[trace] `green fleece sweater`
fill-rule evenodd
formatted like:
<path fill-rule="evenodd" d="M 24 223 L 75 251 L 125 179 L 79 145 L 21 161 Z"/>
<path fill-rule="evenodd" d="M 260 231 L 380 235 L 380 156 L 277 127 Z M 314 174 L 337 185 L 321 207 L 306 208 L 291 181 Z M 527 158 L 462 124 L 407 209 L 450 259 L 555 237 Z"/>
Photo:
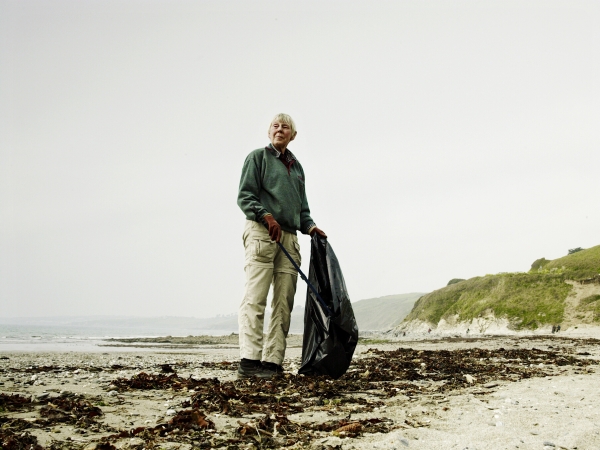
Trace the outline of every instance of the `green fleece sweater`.
<path fill-rule="evenodd" d="M 270 213 L 285 231 L 296 234 L 296 229 L 306 234 L 314 224 L 310 212 L 306 196 L 304 172 L 300 163 L 295 158 L 289 170 L 279 159 L 276 151 L 269 148 L 261 148 L 250 152 L 244 163 L 240 183 L 237 203 L 244 213 L 247 219 L 260 222 L 265 215 Z"/>

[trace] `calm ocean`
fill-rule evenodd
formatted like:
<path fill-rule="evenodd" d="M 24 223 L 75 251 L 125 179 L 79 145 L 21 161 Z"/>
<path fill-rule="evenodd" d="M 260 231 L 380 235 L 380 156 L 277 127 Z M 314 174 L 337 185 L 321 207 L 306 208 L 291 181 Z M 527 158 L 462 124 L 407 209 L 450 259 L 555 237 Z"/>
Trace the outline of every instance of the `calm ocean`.
<path fill-rule="evenodd" d="M 116 344 L 107 339 L 117 338 L 176 336 L 222 335 L 231 334 L 231 330 L 203 330 L 195 328 L 188 329 L 175 326 L 156 325 L 156 324 L 144 326 L 139 324 L 135 326 L 80 326 L 62 325 L 4 324 L 0 323 L 0 353 L 13 352 L 63 352 L 67 351 L 88 352 L 133 351 L 134 347 L 108 347 L 104 345 Z M 145 350 L 135 346 L 135 351 Z"/>

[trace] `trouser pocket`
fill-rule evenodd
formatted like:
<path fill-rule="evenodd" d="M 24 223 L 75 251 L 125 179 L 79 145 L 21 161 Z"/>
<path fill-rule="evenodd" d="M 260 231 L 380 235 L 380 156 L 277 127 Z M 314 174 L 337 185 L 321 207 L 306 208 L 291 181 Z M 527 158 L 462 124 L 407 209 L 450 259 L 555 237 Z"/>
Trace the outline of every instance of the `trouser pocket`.
<path fill-rule="evenodd" d="M 254 239 L 252 243 L 252 259 L 257 262 L 268 263 L 272 262 L 274 258 L 276 250 L 276 243 L 269 240 L 258 239 Z"/>

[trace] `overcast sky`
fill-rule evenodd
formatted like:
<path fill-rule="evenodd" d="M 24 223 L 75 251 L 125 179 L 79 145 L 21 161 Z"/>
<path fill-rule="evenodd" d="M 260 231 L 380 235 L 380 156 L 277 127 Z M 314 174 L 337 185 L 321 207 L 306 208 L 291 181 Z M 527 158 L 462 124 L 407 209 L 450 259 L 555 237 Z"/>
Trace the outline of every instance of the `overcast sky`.
<path fill-rule="evenodd" d="M 600 245 L 600 2 L 596 1 L 155 1 L 40 1 L 0 0 L 0 317 L 109 314 L 151 316 L 170 315 L 204 317 L 237 312 L 244 286 L 242 233 L 245 219 L 236 202 L 241 167 L 248 152 L 268 144 L 267 129 L 273 115 L 284 111 L 295 119 L 299 135 L 289 146 L 304 166 L 312 217 L 327 234 L 340 262 L 352 300 L 411 292 L 428 292 L 445 286 L 449 280 L 502 272 L 527 271 L 536 258 L 554 259 L 566 255 L 569 248 Z M 308 272 L 309 237 L 300 236 L 304 269 Z M 307 289 L 300 280 L 296 301 L 303 304 Z"/>

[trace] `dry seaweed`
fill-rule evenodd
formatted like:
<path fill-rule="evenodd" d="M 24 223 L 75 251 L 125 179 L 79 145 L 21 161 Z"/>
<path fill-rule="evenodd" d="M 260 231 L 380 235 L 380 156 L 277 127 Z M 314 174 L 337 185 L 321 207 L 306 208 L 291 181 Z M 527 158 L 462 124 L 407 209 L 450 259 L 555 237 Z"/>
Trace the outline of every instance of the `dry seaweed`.
<path fill-rule="evenodd" d="M 200 366 L 207 368 L 221 370 L 237 371 L 238 367 L 238 363 L 234 363 L 230 361 L 222 361 L 220 362 L 202 362 L 201 361 Z"/>
<path fill-rule="evenodd" d="M 115 435 L 112 438 L 136 436 L 145 439 L 147 449 L 163 438 L 189 443 L 200 448 L 238 448 L 242 446 L 265 448 L 281 448 L 295 444 L 311 444 L 325 433 L 351 439 L 366 433 L 385 433 L 396 427 L 419 427 L 427 424 L 408 419 L 401 425 L 384 418 L 350 420 L 351 414 L 374 411 L 375 407 L 383 406 L 387 398 L 403 395 L 407 402 L 426 396 L 431 398 L 442 397 L 455 390 L 469 389 L 474 393 L 484 395 L 492 391 L 497 382 L 555 375 L 568 366 L 589 371 L 598 361 L 578 356 L 568 348 L 556 348 L 551 350 L 529 349 L 500 349 L 492 350 L 476 348 L 451 351 L 433 351 L 399 348 L 392 351 L 370 350 L 354 363 L 342 378 L 335 380 L 323 376 L 311 377 L 289 374 L 271 379 L 249 379 L 233 381 L 221 381 L 216 378 L 183 378 L 174 373 L 149 374 L 142 372 L 130 378 L 119 378 L 112 383 L 121 391 L 133 389 L 171 389 L 176 391 L 186 389 L 192 392 L 190 399 L 181 405 L 189 409 L 179 412 L 170 422 L 150 428 L 142 427 Z M 287 415 L 308 410 L 319 410 L 336 415 L 348 414 L 345 419 L 321 423 L 293 423 Z M 241 418 L 234 437 L 221 435 L 201 411 Z M 205 422 L 203 427 L 198 420 L 201 416 Z M 228 363 L 228 367 L 236 368 L 236 363 Z"/>
<path fill-rule="evenodd" d="M 194 441 L 196 445 L 205 448 L 205 444 L 213 448 L 215 445 L 213 434 L 216 426 L 203 412 L 195 408 L 178 412 L 171 420 L 166 423 L 159 424 L 153 427 L 139 427 L 129 430 L 125 430 L 107 437 L 103 438 L 101 442 L 106 445 L 112 441 L 124 438 L 138 437 L 147 442 L 146 448 L 151 448 L 155 446 L 156 441 L 162 438 L 167 438 L 171 441 Z"/>
<path fill-rule="evenodd" d="M 13 411 L 18 410 L 30 405 L 32 403 L 30 397 L 25 397 L 18 394 L 10 394 L 0 393 L 0 411 L 6 410 L 7 411 Z"/>
<path fill-rule="evenodd" d="M 22 431 L 32 427 L 32 423 L 26 420 L 20 418 L 16 418 L 0 417 L 0 427 L 3 429 L 9 429 L 14 432 L 22 432 Z"/>
<path fill-rule="evenodd" d="M 39 411 L 40 415 L 43 419 L 40 423 L 47 425 L 58 423 L 67 423 L 82 427 L 87 427 L 93 423 L 97 417 L 102 416 L 102 410 L 98 407 L 94 406 L 88 401 L 81 399 L 72 399 L 65 397 L 60 397 L 49 400 Z"/>
<path fill-rule="evenodd" d="M 290 446 L 298 442 L 309 442 L 311 438 L 308 427 L 291 422 L 285 415 L 277 414 L 266 414 L 262 417 L 246 422 L 238 421 L 239 426 L 236 431 L 240 438 L 240 441 L 247 443 L 258 443 L 261 448 L 277 448 Z"/>
<path fill-rule="evenodd" d="M 131 389 L 147 390 L 154 389 L 166 389 L 171 388 L 175 390 L 179 390 L 185 387 L 192 388 L 194 380 L 181 378 L 175 373 L 168 375 L 159 374 L 159 375 L 148 374 L 144 372 L 140 372 L 129 379 L 125 378 L 118 378 L 111 383 L 120 391 Z"/>
<path fill-rule="evenodd" d="M 478 384 L 484 384 L 493 380 L 503 380 L 514 381 L 527 378 L 552 375 L 552 368 L 566 365 L 581 367 L 597 364 L 595 360 L 577 358 L 564 352 L 548 351 L 536 349 L 504 349 L 490 350 L 477 348 L 466 350 L 447 351 L 443 350 L 432 351 L 401 348 L 391 351 L 369 350 L 369 356 L 356 362 L 357 370 L 346 375 L 353 380 L 363 379 L 369 382 L 415 381 L 417 380 L 440 383 L 439 390 L 445 391 L 463 388 L 469 384 L 463 375 L 469 374 L 476 377 Z"/>
<path fill-rule="evenodd" d="M 2 427 L 0 430 L 0 448 L 3 450 L 43 450 L 43 447 L 37 443 L 37 438 L 27 432 L 15 432 L 11 429 Z"/>
<path fill-rule="evenodd" d="M 447 351 L 431 351 L 400 348 L 392 351 L 370 350 L 365 357 L 355 361 L 348 372 L 337 381 L 326 377 L 308 377 L 289 374 L 269 380 L 256 379 L 222 382 L 215 378 L 194 379 L 180 377 L 176 374 L 166 375 L 153 375 L 142 372 L 129 379 L 119 378 L 112 383 L 120 390 L 133 389 L 167 389 L 180 390 L 186 388 L 194 391 L 188 406 L 235 417 L 256 413 L 267 414 L 290 414 L 304 411 L 308 408 L 336 408 L 352 407 L 353 411 L 370 411 L 383 404 L 383 399 L 401 394 L 411 397 L 422 395 L 427 384 L 427 391 L 441 393 L 500 380 L 513 381 L 533 377 L 552 375 L 554 368 L 567 365 L 581 367 L 598 364 L 595 360 L 579 358 L 563 351 L 550 351 L 535 349 L 478 349 Z M 471 375 L 471 381 L 464 375 Z"/>

